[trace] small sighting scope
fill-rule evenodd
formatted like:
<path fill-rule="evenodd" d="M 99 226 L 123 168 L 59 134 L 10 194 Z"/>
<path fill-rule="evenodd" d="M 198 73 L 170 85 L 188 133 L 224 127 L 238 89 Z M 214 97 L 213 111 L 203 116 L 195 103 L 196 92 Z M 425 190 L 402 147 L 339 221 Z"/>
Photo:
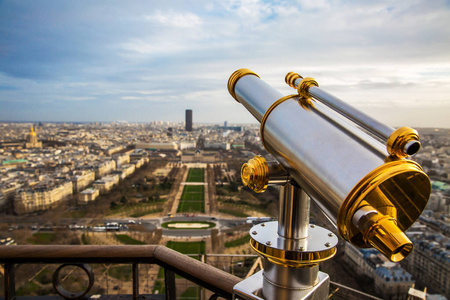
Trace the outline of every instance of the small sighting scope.
<path fill-rule="evenodd" d="M 418 163 L 408 159 L 420 149 L 419 135 L 414 129 L 407 127 L 395 129 L 384 124 L 361 112 L 320 88 L 316 80 L 291 72 L 287 74 L 285 80 L 287 84 L 296 90 L 296 94 L 285 96 L 262 80 L 257 74 L 247 69 L 239 69 L 232 74 L 228 82 L 228 89 L 233 98 L 243 105 L 261 124 L 261 137 L 264 147 L 278 160 L 279 166 L 258 156 L 242 166 L 241 174 L 244 184 L 258 192 L 263 192 L 270 183 L 278 184 L 292 180 L 308 194 L 335 225 L 341 237 L 352 244 L 363 248 L 374 247 L 392 261 L 400 261 L 412 251 L 413 245 L 404 232 L 417 220 L 427 204 L 431 189 L 430 180 Z"/>

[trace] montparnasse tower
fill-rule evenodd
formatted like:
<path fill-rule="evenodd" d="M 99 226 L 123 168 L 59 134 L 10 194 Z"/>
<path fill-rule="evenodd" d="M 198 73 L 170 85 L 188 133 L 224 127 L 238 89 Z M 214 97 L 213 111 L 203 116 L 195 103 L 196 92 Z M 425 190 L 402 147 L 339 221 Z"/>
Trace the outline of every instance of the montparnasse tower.
<path fill-rule="evenodd" d="M 28 134 L 27 139 L 26 148 L 42 148 L 42 142 L 40 142 L 38 141 L 36 132 L 34 130 L 33 126 L 30 127 L 30 131 Z"/>

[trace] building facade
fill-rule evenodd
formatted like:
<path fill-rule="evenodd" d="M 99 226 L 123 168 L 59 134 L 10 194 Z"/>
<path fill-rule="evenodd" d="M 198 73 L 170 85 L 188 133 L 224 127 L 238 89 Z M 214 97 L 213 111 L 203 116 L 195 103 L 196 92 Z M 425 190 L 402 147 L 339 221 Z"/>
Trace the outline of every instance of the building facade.
<path fill-rule="evenodd" d="M 91 183 L 95 181 L 95 174 L 93 171 L 87 170 L 79 170 L 81 171 L 76 171 L 72 179 L 73 187 L 73 193 L 77 193 L 81 191 L 91 184 Z"/>
<path fill-rule="evenodd" d="M 78 201 L 76 202 L 80 205 L 84 205 L 87 204 L 87 203 L 95 200 L 99 195 L 99 190 L 98 190 L 94 188 L 88 188 L 88 189 L 81 191 L 78 196 Z"/>
<path fill-rule="evenodd" d="M 31 188 L 23 189 L 18 190 L 15 196 L 14 201 L 14 209 L 15 213 L 19 214 L 23 214 L 50 209 L 61 201 L 68 199 L 68 197 L 72 195 L 73 191 L 73 185 L 71 181 L 62 183 L 58 183 L 52 186 L 48 185 L 44 185 Z"/>
<path fill-rule="evenodd" d="M 450 299 L 450 257 L 449 244 L 443 236 L 439 234 L 429 234 L 414 238 L 412 238 L 414 245 L 414 250 L 405 260 L 403 265 L 415 278 L 417 282 L 425 286 L 433 293 L 439 293 Z"/>
<path fill-rule="evenodd" d="M 413 279 L 412 275 L 403 269 L 397 264 L 389 261 L 375 249 L 359 249 L 349 243 L 345 243 L 345 247 L 346 261 L 351 268 L 357 273 L 373 279 L 376 290 L 384 299 L 391 300 L 402 300 L 407 298 L 409 289 L 415 282 Z"/>

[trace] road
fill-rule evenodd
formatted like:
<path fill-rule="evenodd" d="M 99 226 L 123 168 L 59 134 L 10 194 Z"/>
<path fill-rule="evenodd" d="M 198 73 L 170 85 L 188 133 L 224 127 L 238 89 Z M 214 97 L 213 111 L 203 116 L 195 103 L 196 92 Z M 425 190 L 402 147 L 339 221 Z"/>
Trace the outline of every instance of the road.
<path fill-rule="evenodd" d="M 222 218 L 218 219 L 214 217 L 203 215 L 205 216 L 195 216 L 191 217 L 185 216 L 181 216 L 167 217 L 151 219 L 113 218 L 108 218 L 103 221 L 108 222 L 128 223 L 131 221 L 137 224 L 144 226 L 147 231 L 153 231 L 158 228 L 160 228 L 162 223 L 168 222 L 185 221 L 193 222 L 202 221 L 206 221 L 211 222 L 216 224 L 216 228 L 220 230 L 230 229 L 243 224 L 246 222 L 246 218 Z M 163 236 L 179 236 L 186 237 L 193 236 L 198 237 L 209 236 L 211 233 L 211 229 L 163 229 Z"/>
<path fill-rule="evenodd" d="M 28 228 L 34 231 L 48 231 L 69 229 L 69 225 L 71 230 L 94 230 L 93 226 L 104 226 L 101 224 L 116 222 L 120 224 L 124 224 L 129 226 L 121 226 L 121 231 L 132 231 L 134 226 L 129 225 L 140 225 L 144 227 L 146 231 L 153 231 L 161 227 L 161 224 L 166 222 L 187 221 L 191 222 L 206 221 L 217 224 L 214 229 L 224 230 L 231 229 L 246 223 L 246 218 L 219 218 L 211 216 L 203 215 L 201 216 L 183 216 L 163 217 L 151 219 L 127 218 L 120 218 L 90 219 L 63 219 L 59 220 L 58 224 L 47 224 L 44 226 L 34 222 L 29 222 L 20 224 L 19 222 L 12 224 L 9 222 L 0 222 L 8 224 L 10 231 L 20 229 L 24 229 Z M 163 229 L 163 236 L 200 237 L 206 237 L 211 235 L 211 229 Z M 96 231 L 100 231 L 98 227 L 97 227 Z"/>

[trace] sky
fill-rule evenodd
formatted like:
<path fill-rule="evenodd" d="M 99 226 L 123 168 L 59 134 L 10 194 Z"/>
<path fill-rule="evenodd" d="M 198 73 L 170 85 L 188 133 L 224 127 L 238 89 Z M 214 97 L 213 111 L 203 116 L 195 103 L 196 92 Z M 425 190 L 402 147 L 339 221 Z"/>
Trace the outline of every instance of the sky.
<path fill-rule="evenodd" d="M 194 123 L 249 123 L 256 122 L 249 112 L 229 95 L 227 88 L 228 77 L 237 69 L 248 68 L 285 95 L 296 91 L 285 84 L 284 77 L 291 70 L 305 77 L 314 77 L 322 88 L 389 126 L 438 127 L 450 128 L 450 1 L 396 1 L 307 0 L 291 1 L 226 0 L 170 1 L 86 1 L 40 0 L 0 1 L 0 121 L 55 121 L 59 122 L 124 121 L 133 122 L 184 121 L 185 109 L 193 109 Z"/>

